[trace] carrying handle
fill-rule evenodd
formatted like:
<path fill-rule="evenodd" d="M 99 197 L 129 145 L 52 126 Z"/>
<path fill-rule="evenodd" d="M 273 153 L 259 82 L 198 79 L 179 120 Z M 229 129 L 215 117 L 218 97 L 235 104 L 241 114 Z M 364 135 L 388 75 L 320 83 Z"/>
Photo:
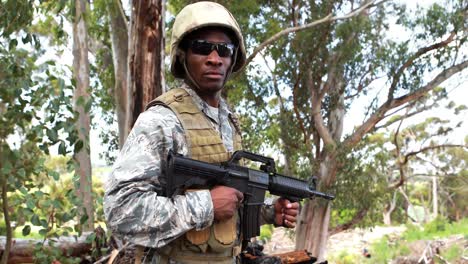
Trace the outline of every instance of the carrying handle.
<path fill-rule="evenodd" d="M 239 151 L 235 151 L 229 160 L 228 163 L 236 163 L 242 158 L 244 158 L 252 161 L 264 163 L 260 167 L 261 170 L 268 173 L 276 173 L 276 170 L 275 161 L 271 158 L 260 155 L 246 151 L 242 150 L 237 150 Z"/>

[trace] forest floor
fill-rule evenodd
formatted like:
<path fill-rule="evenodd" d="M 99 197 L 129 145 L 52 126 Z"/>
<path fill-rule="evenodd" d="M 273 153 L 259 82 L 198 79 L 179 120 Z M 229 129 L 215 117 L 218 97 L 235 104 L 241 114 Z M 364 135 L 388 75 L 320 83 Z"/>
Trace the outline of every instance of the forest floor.
<path fill-rule="evenodd" d="M 331 236 L 328 241 L 328 252 L 333 254 L 345 251 L 352 253 L 361 254 L 364 248 L 369 249 L 371 243 L 387 235 L 391 237 L 398 237 L 406 230 L 406 226 L 396 226 L 382 227 L 378 226 L 371 229 L 367 228 L 363 229 L 359 228 L 347 230 Z M 294 250 L 294 235 L 285 228 L 276 228 L 272 235 L 272 239 L 264 245 L 264 253 L 282 253 L 292 251 Z"/>
<path fill-rule="evenodd" d="M 378 252 L 372 252 L 373 248 L 372 244 L 380 240 L 385 236 L 391 241 L 397 241 L 405 231 L 407 227 L 403 226 L 377 226 L 373 228 L 357 228 L 348 230 L 331 236 L 328 241 L 327 250 L 328 259 L 331 260 L 337 256 L 352 255 L 359 256 L 364 259 L 363 252 L 371 254 Z M 464 257 L 461 257 L 462 251 L 455 256 L 456 261 L 452 262 L 436 262 L 439 263 L 457 263 L 468 264 L 468 259 L 465 254 L 468 247 L 468 241 L 466 235 L 462 232 L 459 234 L 451 235 L 447 237 L 440 237 L 433 240 L 420 240 L 411 242 L 407 244 L 407 255 L 399 256 L 398 254 L 392 258 L 392 263 L 419 263 L 418 259 L 424 256 L 439 257 L 446 252 L 450 252 L 450 247 L 456 245 L 462 249 L 464 249 L 463 253 Z M 284 228 L 276 228 L 273 232 L 271 240 L 264 245 L 264 253 L 269 254 L 276 254 L 294 251 L 295 244 L 294 241 L 294 234 L 290 231 Z M 345 263 L 359 263 L 357 262 L 342 262 Z"/>

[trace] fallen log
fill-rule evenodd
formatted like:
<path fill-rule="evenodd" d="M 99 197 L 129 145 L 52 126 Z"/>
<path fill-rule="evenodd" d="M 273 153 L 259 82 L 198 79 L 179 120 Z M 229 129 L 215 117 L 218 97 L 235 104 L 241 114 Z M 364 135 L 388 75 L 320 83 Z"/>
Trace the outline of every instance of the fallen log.
<path fill-rule="evenodd" d="M 61 249 L 63 256 L 76 257 L 87 255 L 91 252 L 92 244 L 86 241 L 87 236 L 91 233 L 86 233 L 79 237 L 61 237 L 57 239 L 49 239 L 45 241 L 36 239 L 13 239 L 11 250 L 9 254 L 8 263 L 14 264 L 25 263 L 34 263 L 34 249 L 36 244 L 44 242 L 44 250 L 55 248 Z M 0 256 L 2 256 L 5 249 L 6 237 L 0 235 Z"/>
<path fill-rule="evenodd" d="M 305 250 L 297 250 L 299 251 L 295 251 L 277 254 L 272 254 L 272 256 L 278 257 L 280 258 L 282 263 L 285 264 L 294 264 L 311 263 L 315 263 L 316 259 L 315 257 L 311 256 L 311 254 Z"/>

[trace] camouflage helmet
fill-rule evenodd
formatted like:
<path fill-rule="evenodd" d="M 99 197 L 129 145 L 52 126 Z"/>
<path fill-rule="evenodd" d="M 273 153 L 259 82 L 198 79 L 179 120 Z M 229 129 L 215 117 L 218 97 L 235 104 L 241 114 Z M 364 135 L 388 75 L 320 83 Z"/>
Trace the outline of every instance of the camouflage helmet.
<path fill-rule="evenodd" d="M 226 28 L 232 31 L 237 39 L 238 48 L 236 58 L 233 59 L 234 64 L 232 68 L 232 72 L 236 72 L 240 70 L 246 61 L 246 53 L 242 34 L 239 26 L 232 14 L 224 7 L 218 3 L 203 1 L 188 5 L 182 9 L 176 17 L 173 27 L 171 41 L 171 73 L 177 78 L 184 78 L 185 74 L 184 68 L 178 58 L 179 52 L 179 46 L 184 37 L 196 30 L 205 27 L 221 27 Z"/>

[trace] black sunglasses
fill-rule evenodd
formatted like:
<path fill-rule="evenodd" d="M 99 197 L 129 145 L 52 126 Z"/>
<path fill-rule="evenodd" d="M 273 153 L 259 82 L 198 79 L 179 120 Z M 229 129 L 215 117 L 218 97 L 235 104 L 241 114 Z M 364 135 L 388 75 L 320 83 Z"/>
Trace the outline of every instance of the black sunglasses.
<path fill-rule="evenodd" d="M 190 49 L 191 49 L 193 53 L 200 55 L 209 55 L 214 50 L 216 50 L 219 56 L 222 57 L 229 57 L 233 55 L 234 54 L 235 46 L 234 44 L 226 43 L 214 43 L 203 40 L 193 40 L 190 44 Z"/>

